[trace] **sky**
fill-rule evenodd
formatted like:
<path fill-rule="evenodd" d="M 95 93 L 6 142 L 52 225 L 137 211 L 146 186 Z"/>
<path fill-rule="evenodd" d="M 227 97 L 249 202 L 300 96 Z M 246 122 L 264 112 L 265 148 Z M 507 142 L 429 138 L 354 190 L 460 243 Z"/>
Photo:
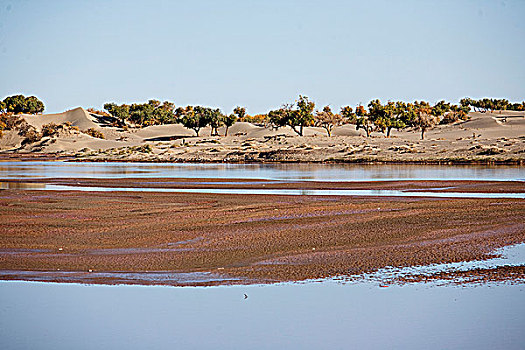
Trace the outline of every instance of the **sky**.
<path fill-rule="evenodd" d="M 101 108 L 105 102 L 127 103 L 144 102 L 151 98 L 173 101 L 177 106 L 198 105 L 218 107 L 228 114 L 236 105 L 245 106 L 249 114 L 264 113 L 296 99 L 299 94 L 308 96 L 320 110 L 326 104 L 337 110 L 342 105 L 367 104 L 371 99 L 412 101 L 423 99 L 434 103 L 442 99 L 455 102 L 464 97 L 503 97 L 513 101 L 525 101 L 525 1 L 447 0 L 297 1 L 293 0 L 229 1 L 214 0 L 174 1 L 62 1 L 0 0 L 0 98 L 15 94 L 35 95 L 44 101 L 47 112 L 59 112 L 79 106 Z"/>

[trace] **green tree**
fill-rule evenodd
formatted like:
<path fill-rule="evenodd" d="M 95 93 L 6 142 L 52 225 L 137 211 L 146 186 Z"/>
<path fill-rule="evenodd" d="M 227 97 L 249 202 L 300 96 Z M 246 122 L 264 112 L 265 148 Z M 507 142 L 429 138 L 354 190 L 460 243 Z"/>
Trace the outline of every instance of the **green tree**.
<path fill-rule="evenodd" d="M 3 101 L 5 111 L 17 114 L 26 113 L 31 114 L 35 114 L 43 112 L 45 107 L 42 101 L 40 101 L 37 97 L 33 96 L 26 97 L 23 95 L 14 95 L 6 97 Z"/>
<path fill-rule="evenodd" d="M 219 109 L 213 109 L 209 108 L 207 112 L 209 120 L 209 124 L 212 130 L 211 131 L 211 136 L 219 136 L 218 128 L 219 128 L 224 125 L 224 121 L 225 117 L 221 112 Z"/>
<path fill-rule="evenodd" d="M 348 106 L 342 106 L 340 110 L 340 115 L 343 117 L 345 125 L 346 124 L 356 124 L 357 119 L 352 107 Z"/>
<path fill-rule="evenodd" d="M 116 118 L 120 121 L 121 126 L 125 125 L 127 120 L 130 118 L 130 106 L 125 104 L 119 105 L 118 105 L 114 103 L 105 103 L 104 105 L 104 109 L 112 116 Z"/>
<path fill-rule="evenodd" d="M 369 114 L 362 105 L 360 105 L 356 107 L 356 130 L 362 129 L 365 130 L 366 136 L 369 137 L 374 129 L 374 125 L 373 121 L 369 118 Z"/>
<path fill-rule="evenodd" d="M 431 112 L 432 115 L 438 117 L 442 117 L 443 115 L 451 110 L 451 105 L 443 100 L 437 103 L 432 107 Z"/>
<path fill-rule="evenodd" d="M 237 106 L 237 107 L 234 108 L 233 112 L 237 117 L 239 119 L 243 119 L 246 115 L 246 108 Z"/>
<path fill-rule="evenodd" d="M 223 121 L 225 126 L 225 136 L 228 136 L 228 130 L 238 119 L 238 115 L 240 114 L 235 113 L 235 109 L 234 112 L 234 113 L 225 116 Z M 243 116 L 244 118 L 244 113 Z"/>
<path fill-rule="evenodd" d="M 194 130 L 198 137 L 200 130 L 210 124 L 212 112 L 210 108 L 199 106 L 188 106 L 185 108 L 180 107 L 176 109 L 176 114 L 178 117 L 177 121 L 187 128 Z"/>
<path fill-rule="evenodd" d="M 293 104 L 285 104 L 281 109 L 269 112 L 268 116 L 272 124 L 277 127 L 290 126 L 299 136 L 303 136 L 304 127 L 313 125 L 314 120 L 313 111 L 315 107 L 315 103 L 308 100 L 308 97 L 300 95 L 298 100 Z"/>

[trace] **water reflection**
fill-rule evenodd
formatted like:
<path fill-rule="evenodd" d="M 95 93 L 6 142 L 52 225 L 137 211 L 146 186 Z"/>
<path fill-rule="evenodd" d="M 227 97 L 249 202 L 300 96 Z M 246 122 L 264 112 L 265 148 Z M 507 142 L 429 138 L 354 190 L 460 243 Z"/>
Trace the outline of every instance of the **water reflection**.
<path fill-rule="evenodd" d="M 73 178 L 77 177 L 88 178 L 118 178 L 125 177 L 144 178 L 159 177 L 172 178 L 176 177 L 185 178 L 241 178 L 283 180 L 351 181 L 393 180 L 525 180 L 525 175 L 522 166 L 482 166 L 473 165 L 463 166 L 459 165 L 451 166 L 399 164 L 217 164 L 213 163 L 205 164 L 177 163 L 132 163 L 114 162 L 100 163 L 78 162 L 50 162 L 36 161 L 26 162 L 17 161 L 13 162 L 0 162 L 0 178 L 19 178 L 29 176 L 37 178 Z"/>
<path fill-rule="evenodd" d="M 525 343 L 525 308 L 523 287 L 503 285 L 471 288 L 409 286 L 380 288 L 365 283 L 346 285 L 329 282 L 321 283 L 197 288 L 181 287 L 95 286 L 22 282 L 0 282 L 0 349 L 257 349 L 521 349 Z"/>
<path fill-rule="evenodd" d="M 41 186 L 33 188 L 29 186 L 25 188 L 23 182 L 19 189 L 62 191 L 80 191 L 103 192 L 119 191 L 130 192 L 157 192 L 180 193 L 198 193 L 221 194 L 239 194 L 262 195 L 291 195 L 295 196 L 299 195 L 320 196 L 369 196 L 392 197 L 422 197 L 445 198 L 506 198 L 525 199 L 525 193 L 488 193 L 466 192 L 446 192 L 426 191 L 392 190 L 326 190 L 304 189 L 246 189 L 224 188 L 169 188 L 125 187 L 78 186 L 61 185 L 39 184 Z M 9 182 L 0 182 L 0 189 L 5 184 L 9 184 Z"/>
<path fill-rule="evenodd" d="M 45 189 L 46 185 L 47 184 L 39 183 L 33 183 L 13 182 L 0 182 L 0 189 L 23 189 L 30 190 Z"/>

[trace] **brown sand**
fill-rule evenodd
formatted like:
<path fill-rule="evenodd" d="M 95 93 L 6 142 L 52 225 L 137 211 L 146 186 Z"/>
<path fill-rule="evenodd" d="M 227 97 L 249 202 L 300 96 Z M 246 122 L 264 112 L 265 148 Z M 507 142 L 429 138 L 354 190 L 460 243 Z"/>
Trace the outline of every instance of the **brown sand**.
<path fill-rule="evenodd" d="M 179 193 L 137 193 L 114 192 L 110 193 L 0 190 L 0 270 L 51 271 L 142 271 L 211 272 L 224 276 L 228 281 L 234 278 L 249 278 L 246 283 L 302 280 L 316 278 L 341 276 L 374 271 L 382 267 L 454 262 L 486 258 L 496 248 L 525 241 L 525 201 L 517 199 L 455 199 L 293 196 L 189 194 Z M 136 281 L 128 283 L 181 284 L 175 281 Z M 110 276 L 89 283 L 112 283 Z M 47 281 L 57 280 L 52 273 L 40 276 Z M 71 282 L 87 282 L 80 273 Z M 25 279 L 12 273 L 7 278 Z"/>

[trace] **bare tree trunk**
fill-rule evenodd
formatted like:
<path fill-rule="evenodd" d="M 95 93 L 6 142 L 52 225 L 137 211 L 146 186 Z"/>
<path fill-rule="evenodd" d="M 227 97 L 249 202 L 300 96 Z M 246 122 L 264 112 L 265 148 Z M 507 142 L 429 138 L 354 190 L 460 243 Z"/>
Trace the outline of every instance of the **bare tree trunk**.
<path fill-rule="evenodd" d="M 422 141 L 424 138 L 424 134 L 426 130 L 427 129 L 423 128 L 421 130 L 421 137 Z"/>
<path fill-rule="evenodd" d="M 225 133 L 225 137 L 228 136 L 228 132 L 229 126 L 226 126 Z"/>

